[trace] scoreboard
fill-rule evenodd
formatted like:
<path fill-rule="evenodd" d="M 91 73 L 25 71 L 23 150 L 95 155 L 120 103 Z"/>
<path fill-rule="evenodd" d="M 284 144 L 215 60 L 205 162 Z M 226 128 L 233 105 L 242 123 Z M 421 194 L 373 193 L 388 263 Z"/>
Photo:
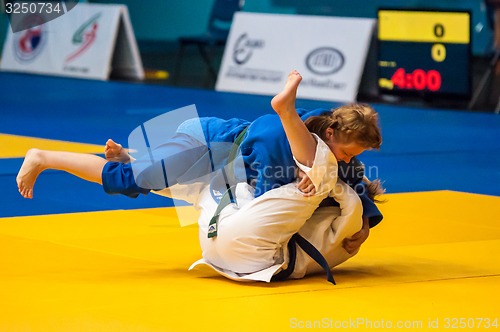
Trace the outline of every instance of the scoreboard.
<path fill-rule="evenodd" d="M 378 12 L 378 85 L 380 93 L 401 94 L 414 94 L 435 96 L 446 95 L 450 96 L 469 97 L 471 92 L 471 18 L 469 12 L 429 11 L 381 9 Z"/>

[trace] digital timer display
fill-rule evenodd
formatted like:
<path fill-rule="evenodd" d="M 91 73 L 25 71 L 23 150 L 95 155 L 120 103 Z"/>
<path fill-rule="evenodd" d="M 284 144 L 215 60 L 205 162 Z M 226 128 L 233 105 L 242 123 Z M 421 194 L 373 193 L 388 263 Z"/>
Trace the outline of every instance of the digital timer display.
<path fill-rule="evenodd" d="M 438 71 L 434 70 L 425 71 L 421 69 L 417 69 L 410 73 L 406 73 L 403 68 L 398 68 L 394 74 L 391 79 L 393 85 L 401 89 L 414 89 L 420 91 L 427 90 L 435 92 L 440 90 L 442 86 L 441 75 Z"/>
<path fill-rule="evenodd" d="M 471 89 L 470 66 L 471 54 L 470 31 L 470 14 L 466 12 L 446 12 L 381 9 L 378 13 L 378 84 L 380 92 L 396 94 L 409 93 L 417 93 L 421 95 L 452 95 L 469 97 Z"/>

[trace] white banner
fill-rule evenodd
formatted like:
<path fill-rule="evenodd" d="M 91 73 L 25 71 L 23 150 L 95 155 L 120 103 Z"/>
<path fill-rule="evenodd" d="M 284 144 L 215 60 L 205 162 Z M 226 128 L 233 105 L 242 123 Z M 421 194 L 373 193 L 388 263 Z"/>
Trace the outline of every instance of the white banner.
<path fill-rule="evenodd" d="M 142 64 L 126 6 L 120 5 L 106 5 L 79 3 L 76 7 L 61 16 L 46 23 L 15 33 L 10 28 L 6 39 L 0 69 L 8 71 L 14 71 L 105 80 L 112 74 L 138 79 L 144 79 L 144 73 Z M 12 20 L 11 24 L 25 24 L 23 20 L 40 20 L 40 12 L 32 14 L 24 15 L 19 23 Z"/>
<path fill-rule="evenodd" d="M 294 69 L 298 70 L 303 78 L 298 93 L 299 98 L 349 102 L 355 102 L 375 23 L 373 19 L 348 18 L 312 16 L 265 14 L 238 12 L 234 17 L 221 65 L 215 90 L 267 95 L 273 95 L 281 91 L 289 72 Z"/>

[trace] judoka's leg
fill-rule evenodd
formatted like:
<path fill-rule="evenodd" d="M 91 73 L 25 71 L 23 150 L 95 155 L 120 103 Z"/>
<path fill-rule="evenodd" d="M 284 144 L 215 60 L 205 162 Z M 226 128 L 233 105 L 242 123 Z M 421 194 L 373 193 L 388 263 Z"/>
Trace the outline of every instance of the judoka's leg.
<path fill-rule="evenodd" d="M 194 180 L 211 172 L 210 158 L 208 158 L 208 147 L 191 136 L 184 134 L 177 134 L 164 143 L 150 151 L 148 151 L 141 156 L 129 163 L 125 164 L 118 162 L 111 162 L 105 165 L 102 176 L 104 190 L 110 194 L 122 194 L 132 197 L 136 197 L 140 194 L 145 194 L 152 190 L 161 190 L 172 186 L 179 183 L 180 179 L 189 185 L 189 180 Z M 107 155 L 112 161 L 116 157 L 123 160 L 120 149 L 117 150 L 118 155 L 109 153 Z"/>
<path fill-rule="evenodd" d="M 87 181 L 102 184 L 101 177 L 102 170 L 107 161 L 105 159 L 95 155 L 58 151 L 51 151 L 35 149 L 31 149 L 27 153 L 24 161 L 18 174 L 16 179 L 19 191 L 22 196 L 26 198 L 32 198 L 34 185 L 39 174 L 46 169 L 51 169 L 64 171 L 74 175 Z"/>

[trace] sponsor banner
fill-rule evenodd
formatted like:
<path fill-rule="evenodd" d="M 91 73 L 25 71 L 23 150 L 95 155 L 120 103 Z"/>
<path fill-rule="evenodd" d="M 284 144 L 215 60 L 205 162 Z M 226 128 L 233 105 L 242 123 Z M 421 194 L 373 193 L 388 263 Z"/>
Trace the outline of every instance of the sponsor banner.
<path fill-rule="evenodd" d="M 78 3 L 73 9 L 54 19 L 45 17 L 46 13 L 40 12 L 28 13 L 11 20 L 12 28 L 8 33 L 5 43 L 0 67 L 2 70 L 106 80 L 111 73 L 132 78 L 142 79 L 144 74 L 140 57 L 128 14 L 127 7 L 122 5 L 105 5 Z"/>
<path fill-rule="evenodd" d="M 290 71 L 296 68 L 302 75 L 303 79 L 298 92 L 298 98 L 348 102 L 355 102 L 375 23 L 374 19 L 346 18 L 315 16 L 283 15 L 237 12 L 235 15 L 224 53 L 216 87 L 218 91 L 238 92 L 267 95 L 273 95 L 281 91 Z"/>

